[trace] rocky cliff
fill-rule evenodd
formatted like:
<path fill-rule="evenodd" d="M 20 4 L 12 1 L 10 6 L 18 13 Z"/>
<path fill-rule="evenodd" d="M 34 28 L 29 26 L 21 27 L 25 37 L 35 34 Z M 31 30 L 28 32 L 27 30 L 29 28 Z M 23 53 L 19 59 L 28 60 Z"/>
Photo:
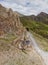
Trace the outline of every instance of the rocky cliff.
<path fill-rule="evenodd" d="M 12 34 L 16 33 L 15 34 L 19 32 L 20 35 L 22 28 L 22 23 L 21 25 L 20 20 L 18 14 L 15 12 L 10 8 L 8 9 L 4 7 L 0 4 L 0 35 L 2 35 L 8 33 L 14 33 Z"/>

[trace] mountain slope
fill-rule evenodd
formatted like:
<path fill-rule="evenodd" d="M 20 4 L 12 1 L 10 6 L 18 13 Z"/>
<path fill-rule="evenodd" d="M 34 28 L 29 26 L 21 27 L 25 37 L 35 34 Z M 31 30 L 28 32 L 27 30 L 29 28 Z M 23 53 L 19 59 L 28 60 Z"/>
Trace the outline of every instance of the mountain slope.
<path fill-rule="evenodd" d="M 34 35 L 34 37 L 39 47 L 45 51 L 48 51 L 48 21 L 46 25 L 46 21 L 42 21 L 42 18 L 44 18 L 43 20 L 47 17 L 47 14 L 45 14 L 43 13 L 43 15 L 41 15 L 42 13 L 38 14 L 38 16 L 40 16 L 41 17 L 41 22 L 40 19 L 37 18 L 38 20 L 36 20 L 36 18 L 37 16 L 33 15 L 32 16 L 24 16 L 24 17 L 20 17 L 22 25 L 23 24 L 23 26 L 25 26 L 25 28 L 29 28 L 30 32 Z M 45 18 L 44 17 L 45 16 Z M 44 16 L 43 15 L 44 15 Z"/>
<path fill-rule="evenodd" d="M 27 40 L 27 37 L 25 41 L 24 38 L 25 36 L 26 38 L 27 33 L 26 35 L 27 31 L 26 30 L 22 25 L 20 21 L 20 19 L 17 13 L 13 11 L 11 10 L 13 9 L 8 9 L 4 7 L 1 5 L 0 6 L 0 65 L 43 65 L 44 62 L 38 53 L 35 51 L 30 42 L 30 39 L 29 42 L 29 46 L 27 42 L 28 42 L 29 36 Z"/>
<path fill-rule="evenodd" d="M 23 27 L 21 23 L 20 24 L 20 20 L 18 14 L 13 11 L 11 10 L 13 9 L 8 9 L 4 7 L 0 4 L 0 35 L 2 35 L 7 33 L 11 33 L 16 34 L 16 31 L 17 33 L 20 29 L 20 32 Z M 20 34 L 20 33 L 19 32 L 19 34 Z"/>
<path fill-rule="evenodd" d="M 24 17 L 20 17 L 22 23 L 25 27 L 28 27 L 30 29 L 30 31 L 32 31 L 46 38 L 48 38 L 48 25 L 47 24 L 48 24 L 48 21 L 47 21 L 47 24 L 45 24 L 46 22 L 44 19 L 42 20 L 42 18 L 44 18 L 44 16 L 46 17 L 48 17 L 46 16 L 45 15 L 43 16 L 43 15 L 41 15 L 41 13 L 37 16 L 32 15 L 32 16 L 24 16 Z M 38 18 L 39 16 L 41 19 Z M 48 19 L 48 18 L 47 18 Z M 43 20 L 44 20 L 44 21 Z"/>

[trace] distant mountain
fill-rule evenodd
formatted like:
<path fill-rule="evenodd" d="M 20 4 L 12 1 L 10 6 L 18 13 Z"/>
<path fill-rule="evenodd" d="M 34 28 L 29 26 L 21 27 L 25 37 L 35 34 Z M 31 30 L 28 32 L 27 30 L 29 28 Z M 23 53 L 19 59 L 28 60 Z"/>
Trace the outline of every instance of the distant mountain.
<path fill-rule="evenodd" d="M 25 18 L 35 21 L 40 22 L 44 22 L 42 23 L 48 24 L 48 14 L 43 12 L 39 13 L 37 16 L 33 15 L 29 16 L 25 16 Z"/>

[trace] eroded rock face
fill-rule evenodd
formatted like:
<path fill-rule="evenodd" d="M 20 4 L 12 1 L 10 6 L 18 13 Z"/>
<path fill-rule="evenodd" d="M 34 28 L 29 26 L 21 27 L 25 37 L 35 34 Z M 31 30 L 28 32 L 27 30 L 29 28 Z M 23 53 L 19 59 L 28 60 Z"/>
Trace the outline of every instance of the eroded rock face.
<path fill-rule="evenodd" d="M 8 33 L 16 33 L 17 31 L 21 31 L 22 29 L 22 23 L 21 25 L 20 20 L 18 14 L 13 11 L 11 10 L 13 9 L 8 9 L 4 7 L 0 4 L 0 35 L 2 35 Z"/>
<path fill-rule="evenodd" d="M 3 37 L 3 39 L 6 39 L 7 38 L 6 35 L 3 34 L 9 34 L 7 33 L 11 34 L 15 34 L 15 35 L 17 38 L 17 39 L 14 40 L 16 41 L 12 40 L 11 40 L 13 44 L 14 44 L 20 49 L 19 47 L 21 46 L 21 49 L 25 49 L 31 44 L 27 44 L 29 43 L 24 40 L 24 35 L 26 38 L 26 35 L 25 35 L 27 31 L 26 30 L 22 25 L 20 22 L 20 17 L 19 19 L 18 13 L 17 13 L 13 11 L 11 10 L 13 9 L 8 9 L 4 7 L 1 5 L 0 6 L 0 37 Z M 5 41 L 7 40 L 3 40 Z M 10 38 L 10 35 L 9 36 Z M 13 35 L 13 37 L 14 37 L 14 36 Z M 19 40 L 18 38 L 19 37 Z"/>

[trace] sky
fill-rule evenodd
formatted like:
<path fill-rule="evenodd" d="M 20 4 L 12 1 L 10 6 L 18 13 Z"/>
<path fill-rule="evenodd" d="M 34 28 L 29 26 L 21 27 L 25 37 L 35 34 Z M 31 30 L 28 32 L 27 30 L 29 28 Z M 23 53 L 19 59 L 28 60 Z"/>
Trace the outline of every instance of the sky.
<path fill-rule="evenodd" d="M 45 12 L 48 13 L 48 0 L 0 0 L 0 4 L 1 4 L 6 7 L 8 8 L 12 8 L 13 10 L 25 15 L 34 15 L 35 14 L 36 15 L 41 12 Z"/>

